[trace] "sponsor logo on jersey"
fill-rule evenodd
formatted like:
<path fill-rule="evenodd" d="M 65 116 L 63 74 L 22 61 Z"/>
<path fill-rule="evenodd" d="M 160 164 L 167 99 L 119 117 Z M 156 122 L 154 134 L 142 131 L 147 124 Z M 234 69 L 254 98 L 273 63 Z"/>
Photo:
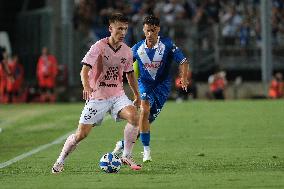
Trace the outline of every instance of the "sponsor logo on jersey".
<path fill-rule="evenodd" d="M 117 84 L 110 83 L 100 82 L 99 87 L 117 87 Z"/>
<path fill-rule="evenodd" d="M 156 69 L 160 67 L 162 63 L 162 61 L 153 61 L 150 63 L 144 63 L 144 68 L 148 70 L 152 69 Z"/>

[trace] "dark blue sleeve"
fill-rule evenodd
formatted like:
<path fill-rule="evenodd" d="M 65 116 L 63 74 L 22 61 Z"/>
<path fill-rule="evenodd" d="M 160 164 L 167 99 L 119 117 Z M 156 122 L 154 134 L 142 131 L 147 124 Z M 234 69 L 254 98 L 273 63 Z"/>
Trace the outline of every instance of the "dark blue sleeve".
<path fill-rule="evenodd" d="M 174 44 L 172 40 L 168 41 L 171 43 L 169 43 L 170 45 L 170 49 L 174 59 L 176 63 L 183 64 L 186 59 L 186 58 L 180 48 L 179 48 Z"/>

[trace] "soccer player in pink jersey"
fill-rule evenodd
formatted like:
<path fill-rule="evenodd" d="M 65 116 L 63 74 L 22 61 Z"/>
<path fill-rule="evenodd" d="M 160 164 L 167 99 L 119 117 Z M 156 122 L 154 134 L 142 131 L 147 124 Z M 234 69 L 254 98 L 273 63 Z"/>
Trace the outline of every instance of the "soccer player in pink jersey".
<path fill-rule="evenodd" d="M 100 125 L 106 113 L 110 112 L 111 116 L 117 121 L 123 119 L 127 121 L 124 131 L 125 146 L 121 160 L 125 164 L 129 165 L 132 170 L 137 170 L 141 169 L 141 166 L 136 164 L 131 155 L 133 147 L 135 143 L 139 128 L 138 127 L 138 117 L 137 110 L 133 104 L 133 102 L 128 99 L 123 89 L 123 72 L 126 72 L 126 77 L 135 97 L 134 104 L 140 105 L 140 100 L 137 83 L 134 73 L 132 65 L 133 58 L 131 48 L 126 45 L 123 41 L 125 37 L 128 27 L 128 22 L 127 17 L 119 13 L 115 13 L 109 19 L 109 30 L 112 36 L 100 40 L 93 45 L 82 60 L 81 80 L 83 87 L 83 99 L 87 100 L 80 118 L 78 128 L 75 134 L 71 134 L 67 139 L 59 156 L 52 168 L 52 173 L 58 173 L 63 171 L 64 161 L 69 154 L 76 149 L 78 143 L 86 137 L 94 126 Z"/>

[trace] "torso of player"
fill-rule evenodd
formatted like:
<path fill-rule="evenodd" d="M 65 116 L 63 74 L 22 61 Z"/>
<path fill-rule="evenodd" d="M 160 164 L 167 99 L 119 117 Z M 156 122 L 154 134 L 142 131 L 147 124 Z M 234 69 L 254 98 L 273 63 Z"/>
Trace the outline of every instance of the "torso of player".
<path fill-rule="evenodd" d="M 131 50 L 129 47 L 122 43 L 118 49 L 114 49 L 105 41 L 101 43 L 102 52 L 98 58 L 96 63 L 90 71 L 89 74 L 89 78 L 90 84 L 94 91 L 91 98 L 94 99 L 105 99 L 123 95 L 124 94 L 123 85 L 123 72 L 127 72 L 130 66 L 131 66 L 129 60 L 131 54 L 131 64 L 132 62 L 132 57 Z"/>
<path fill-rule="evenodd" d="M 142 81 L 149 83 L 153 83 L 154 82 L 158 83 L 168 79 L 170 79 L 169 73 L 171 68 L 170 64 L 172 59 L 176 56 L 178 61 L 177 63 L 179 63 L 184 59 L 185 59 L 182 53 L 175 54 L 174 52 L 176 47 L 174 45 L 169 38 L 160 38 L 159 36 L 159 38 L 156 45 L 152 48 L 148 48 L 146 44 L 145 40 L 144 40 L 140 42 L 135 46 L 133 50 L 134 58 L 138 60 L 139 71 L 140 77 L 139 75 L 139 80 Z"/>

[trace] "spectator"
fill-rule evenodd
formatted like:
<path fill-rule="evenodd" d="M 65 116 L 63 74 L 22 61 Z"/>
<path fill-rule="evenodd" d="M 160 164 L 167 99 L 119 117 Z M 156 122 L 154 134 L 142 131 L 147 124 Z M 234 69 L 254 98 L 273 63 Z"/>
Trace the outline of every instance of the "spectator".
<path fill-rule="evenodd" d="M 10 60 L 8 65 L 12 75 L 14 79 L 12 80 L 7 80 L 7 89 L 8 99 L 8 103 L 17 102 L 19 101 L 21 87 L 23 82 L 24 76 L 24 71 L 23 66 L 19 63 L 19 59 L 17 55 L 14 55 L 11 61 Z"/>
<path fill-rule="evenodd" d="M 10 69 L 9 71 L 8 62 L 8 55 L 6 49 L 0 46 L 0 102 L 6 102 L 5 98 L 6 96 L 6 89 L 7 79 L 13 81 L 13 79 Z"/>
<path fill-rule="evenodd" d="M 269 91 L 269 95 L 268 93 L 269 98 L 274 99 L 281 98 L 283 97 L 284 89 L 283 90 L 284 86 L 283 77 L 282 73 L 278 72 L 279 73 L 276 73 L 270 84 Z"/>
<path fill-rule="evenodd" d="M 197 89 L 195 84 L 192 79 L 192 73 L 190 70 L 188 73 L 188 79 L 189 83 L 187 89 L 188 90 L 183 90 L 182 87 L 181 82 L 181 78 L 180 76 L 176 77 L 175 82 L 175 87 L 177 91 L 177 95 L 176 102 L 180 102 L 184 100 L 188 100 L 189 95 L 192 95 L 192 98 L 196 99 L 197 97 Z"/>
<path fill-rule="evenodd" d="M 208 80 L 210 93 L 210 98 L 218 99 L 222 100 L 225 99 L 225 90 L 227 83 L 226 77 L 226 73 L 224 71 L 220 71 L 210 76 Z"/>
<path fill-rule="evenodd" d="M 247 51 L 249 46 L 250 38 L 250 33 L 251 29 L 250 27 L 249 20 L 244 20 L 240 27 L 239 32 L 239 37 L 241 50 L 241 54 L 246 55 L 247 55 Z"/>
<path fill-rule="evenodd" d="M 40 101 L 43 102 L 47 102 L 47 101 L 51 102 L 55 102 L 56 98 L 54 91 L 54 90 L 56 83 L 56 78 L 58 71 L 57 60 L 55 56 L 50 54 L 49 55 L 48 48 L 44 47 L 43 47 L 42 51 L 42 55 L 39 58 L 37 65 L 37 74 L 38 82 L 41 94 Z"/>
<path fill-rule="evenodd" d="M 170 0 L 163 8 L 163 15 L 167 24 L 171 25 L 176 21 L 179 19 L 180 19 L 184 18 L 185 14 L 185 10 L 182 5 L 178 0 Z"/>
<path fill-rule="evenodd" d="M 73 17 L 74 24 L 74 28 L 87 35 L 89 35 L 91 27 L 93 23 L 94 19 L 93 12 L 95 11 L 96 5 L 95 1 L 83 0 L 79 0 L 75 7 L 74 18 Z"/>

